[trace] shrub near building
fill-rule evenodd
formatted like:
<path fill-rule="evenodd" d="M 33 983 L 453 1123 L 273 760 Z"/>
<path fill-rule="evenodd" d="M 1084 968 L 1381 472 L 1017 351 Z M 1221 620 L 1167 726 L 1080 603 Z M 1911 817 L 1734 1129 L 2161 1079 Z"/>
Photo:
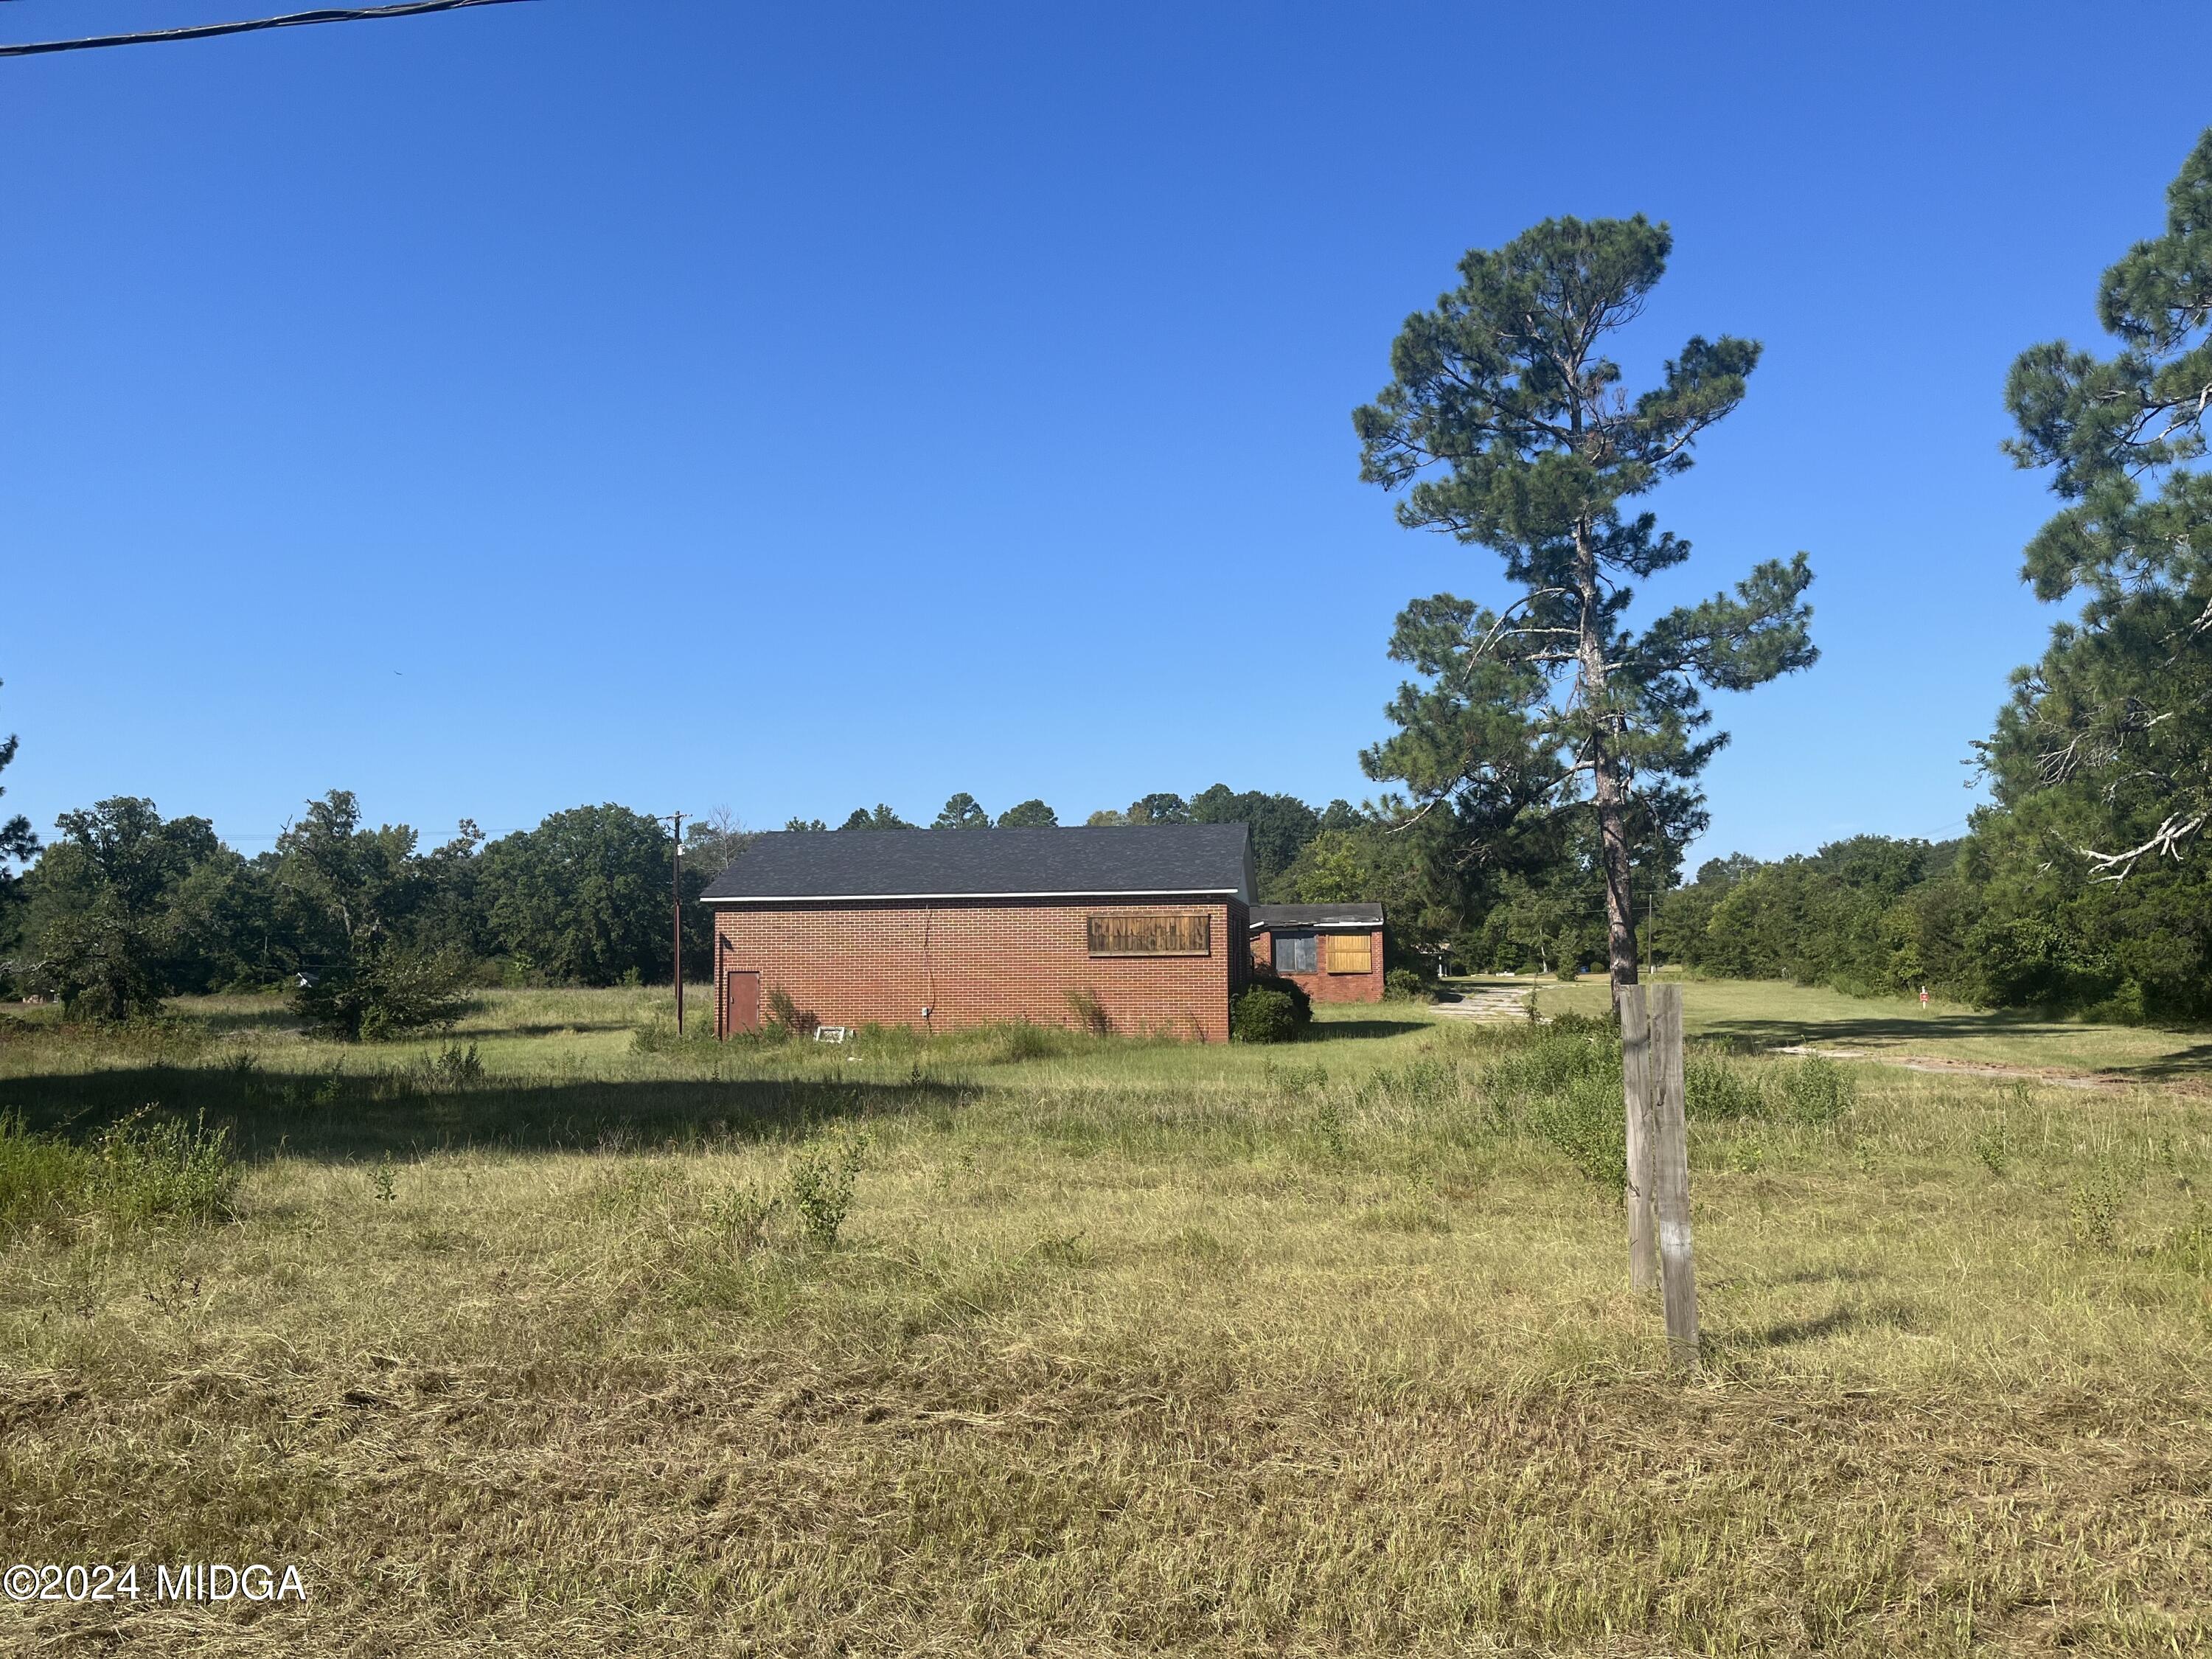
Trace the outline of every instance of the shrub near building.
<path fill-rule="evenodd" d="M 1253 982 L 1231 1000 L 1231 1029 L 1232 1040 L 1247 1042 L 1270 1043 L 1293 1041 L 1311 1024 L 1311 1000 L 1303 988 L 1286 979 L 1266 976 Z"/>

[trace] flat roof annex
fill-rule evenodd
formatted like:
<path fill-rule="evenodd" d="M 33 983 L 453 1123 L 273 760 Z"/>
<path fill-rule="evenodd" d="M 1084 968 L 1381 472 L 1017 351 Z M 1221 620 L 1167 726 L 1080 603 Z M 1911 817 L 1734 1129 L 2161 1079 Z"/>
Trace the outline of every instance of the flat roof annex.
<path fill-rule="evenodd" d="M 1316 931 L 1370 929 L 1384 925 L 1382 905 L 1372 902 L 1343 902 L 1305 905 L 1254 905 L 1249 911 L 1250 930 L 1310 929 Z"/>
<path fill-rule="evenodd" d="M 1029 829 L 787 831 L 759 834 L 702 895 L 708 904 L 767 904 L 787 902 L 885 902 L 952 899 L 1136 896 L 1249 898 L 1254 884 L 1249 834 L 1245 825 L 1236 823 Z"/>

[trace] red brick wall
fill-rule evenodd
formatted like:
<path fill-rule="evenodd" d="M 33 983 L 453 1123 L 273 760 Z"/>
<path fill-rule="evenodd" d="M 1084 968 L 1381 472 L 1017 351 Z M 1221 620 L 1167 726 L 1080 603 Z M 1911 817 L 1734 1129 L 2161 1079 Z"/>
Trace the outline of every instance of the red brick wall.
<path fill-rule="evenodd" d="M 1022 1019 L 1041 1024 L 1075 1026 L 1082 1022 L 1068 1000 L 1071 992 L 1089 991 L 1118 1033 L 1170 1035 L 1210 1042 L 1228 1040 L 1228 999 L 1249 976 L 1247 908 L 1242 902 L 1173 903 L 1103 899 L 1095 901 L 951 902 L 927 907 L 896 904 L 733 905 L 716 907 L 716 986 L 725 969 L 759 969 L 763 1013 L 772 991 L 785 990 L 799 1009 L 830 1024 L 923 1024 L 921 1008 L 932 1007 L 929 1027 L 939 1030 Z M 1212 915 L 1212 951 L 1207 957 L 1091 957 L 1085 919 L 1113 909 Z"/>
<path fill-rule="evenodd" d="M 1382 1002 L 1384 993 L 1384 970 L 1382 933 L 1379 928 L 1370 932 L 1370 970 L 1365 974 L 1299 973 L 1281 975 L 1303 987 L 1316 1003 Z M 1273 933 L 1264 930 L 1251 934 L 1251 960 L 1255 968 L 1263 968 L 1273 962 Z"/>

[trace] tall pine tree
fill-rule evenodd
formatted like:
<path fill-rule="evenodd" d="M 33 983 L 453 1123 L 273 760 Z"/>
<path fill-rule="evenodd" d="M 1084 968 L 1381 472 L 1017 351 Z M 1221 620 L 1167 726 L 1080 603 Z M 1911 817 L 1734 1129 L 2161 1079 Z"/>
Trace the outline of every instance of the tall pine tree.
<path fill-rule="evenodd" d="M 2024 574 L 2045 601 L 2082 596 L 2079 622 L 2059 624 L 2043 662 L 2015 677 L 2016 691 L 1985 751 L 2001 800 L 2052 821 L 2045 839 L 2067 843 L 2092 877 L 2118 881 L 2147 859 L 2178 855 L 2212 825 L 2212 476 L 2203 468 L 2212 400 L 2212 130 L 2201 137 L 2169 189 L 2166 234 L 2136 245 L 2105 274 L 2097 300 L 2100 323 L 2120 344 L 2108 359 L 2052 341 L 2026 351 L 2010 370 L 2006 398 L 2020 433 L 2007 447 L 2021 466 L 2053 468 L 2052 489 L 2064 504 L 2027 546 Z"/>
<path fill-rule="evenodd" d="M 1691 547 L 1632 503 L 1691 465 L 1695 440 L 1740 403 L 1760 347 L 1745 339 L 1692 337 L 1653 388 L 1631 399 L 1607 348 L 1611 335 L 1636 319 L 1665 268 L 1672 234 L 1639 216 L 1627 220 L 1547 220 L 1497 251 L 1473 250 L 1460 262 L 1461 284 L 1406 322 L 1392 349 L 1392 382 L 1354 415 L 1365 479 L 1404 495 L 1396 509 L 1402 525 L 1442 531 L 1499 553 L 1516 596 L 1496 611 L 1441 594 L 1403 615 L 1391 650 L 1431 678 L 1431 689 L 1408 686 L 1390 711 L 1401 731 L 1364 757 L 1372 776 L 1403 781 L 1425 805 L 1476 795 L 1543 812 L 1586 812 L 1594 816 L 1606 898 L 1609 968 L 1614 994 L 1638 976 L 1631 876 L 1638 816 L 1679 822 L 1695 811 L 1694 779 L 1726 738 L 1705 734 L 1701 689 L 1747 690 L 1814 660 L 1803 593 L 1812 579 L 1805 555 L 1758 565 L 1734 592 L 1662 615 L 1639 633 L 1628 625 L 1632 582 L 1682 563 Z"/>

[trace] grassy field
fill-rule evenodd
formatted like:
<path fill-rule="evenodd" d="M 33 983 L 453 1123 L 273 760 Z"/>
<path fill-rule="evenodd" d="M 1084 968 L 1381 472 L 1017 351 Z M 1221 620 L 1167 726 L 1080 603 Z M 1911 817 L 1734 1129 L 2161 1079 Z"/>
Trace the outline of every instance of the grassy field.
<path fill-rule="evenodd" d="M 1809 1042 L 1820 1048 L 1895 1058 L 1923 1056 L 1968 1066 L 1988 1065 L 2124 1081 L 2165 1081 L 2202 1085 L 2212 1079 L 2212 1034 L 2100 1024 L 2014 1012 L 1990 1012 L 1936 1000 L 1923 1011 L 1914 1000 L 1856 998 L 1827 989 L 1764 981 L 1692 981 L 1685 995 L 1685 1028 L 1692 1035 L 1758 1048 Z M 1546 981 L 1537 996 L 1542 1009 L 1599 1014 L 1609 1005 L 1604 979 L 1591 976 L 1571 986 Z"/>
<path fill-rule="evenodd" d="M 1709 1363 L 1696 1378 L 1668 1374 L 1656 1306 L 1626 1291 L 1607 1037 L 1583 1028 L 1469 1028 L 1399 1004 L 1328 1021 L 1290 1048 L 1204 1049 L 1014 1030 L 836 1048 L 676 1042 L 665 993 L 495 993 L 453 1040 L 347 1050 L 303 1039 L 274 1003 L 210 1000 L 163 1029 L 94 1039 L 26 1019 L 0 1029 L 0 1104 L 22 1115 L 0 1154 L 0 1559 L 35 1562 L 297 1564 L 308 1602 L 0 1606 L 0 1651 L 249 1655 L 516 1654 L 2196 1654 L 2212 1642 L 2212 1106 L 2185 1085 L 2192 1040 L 1940 1015 L 1938 1036 L 1904 1012 L 1776 987 L 1689 986 L 1693 1032 L 1866 1048 L 1942 1042 L 1997 1062 L 2112 1070 L 2111 1090 L 1701 1052 L 1692 1056 L 1692 1182 Z M 227 1187 L 166 1176 L 151 1124 L 224 1129 L 240 1159 Z"/>

